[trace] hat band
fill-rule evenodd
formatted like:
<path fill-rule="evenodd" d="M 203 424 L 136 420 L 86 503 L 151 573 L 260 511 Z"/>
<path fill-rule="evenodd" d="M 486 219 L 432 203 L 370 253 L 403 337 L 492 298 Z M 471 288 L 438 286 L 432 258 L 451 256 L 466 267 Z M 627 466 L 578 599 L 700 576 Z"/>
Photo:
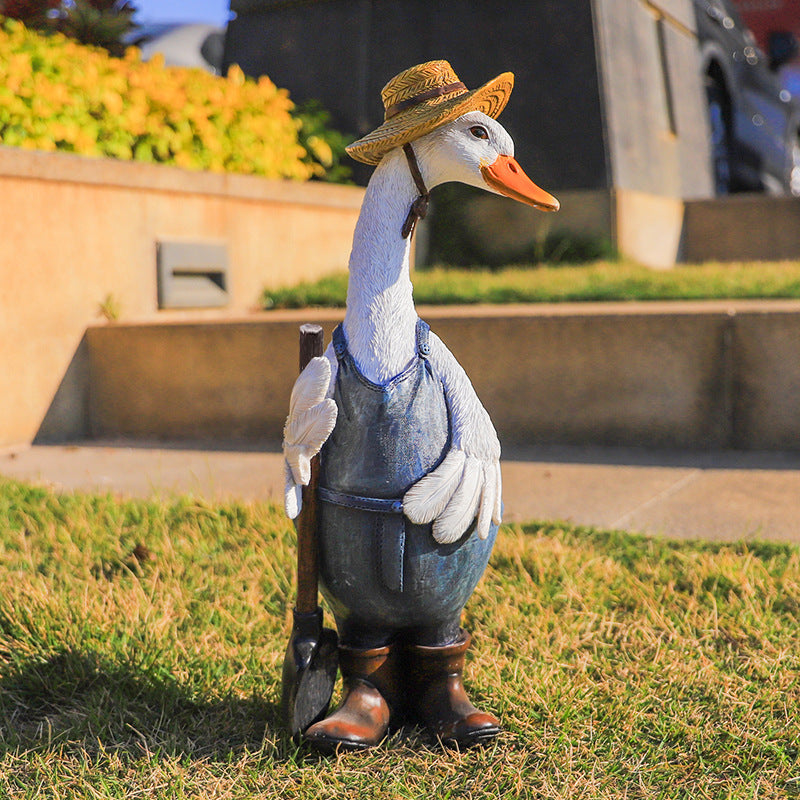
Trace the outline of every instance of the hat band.
<path fill-rule="evenodd" d="M 462 89 L 459 93 L 462 94 L 468 90 L 463 82 L 459 81 L 445 86 L 439 87 L 426 91 L 407 100 L 401 101 L 390 106 L 385 111 L 385 122 L 402 111 L 420 104 L 427 100 Z"/>

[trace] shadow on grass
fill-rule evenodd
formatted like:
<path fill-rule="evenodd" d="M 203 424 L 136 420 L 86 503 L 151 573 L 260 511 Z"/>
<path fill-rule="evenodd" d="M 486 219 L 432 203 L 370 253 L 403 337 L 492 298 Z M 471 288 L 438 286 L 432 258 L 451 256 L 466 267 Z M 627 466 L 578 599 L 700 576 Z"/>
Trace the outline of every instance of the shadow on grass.
<path fill-rule="evenodd" d="M 248 751 L 279 759 L 302 757 L 283 731 L 278 703 L 259 697 L 198 698 L 165 672 L 130 664 L 109 663 L 92 653 L 66 651 L 37 662 L 30 660 L 6 671 L 0 682 L 0 756 L 10 751 L 70 752 L 94 754 L 115 753 L 136 758 L 157 755 L 227 761 Z"/>

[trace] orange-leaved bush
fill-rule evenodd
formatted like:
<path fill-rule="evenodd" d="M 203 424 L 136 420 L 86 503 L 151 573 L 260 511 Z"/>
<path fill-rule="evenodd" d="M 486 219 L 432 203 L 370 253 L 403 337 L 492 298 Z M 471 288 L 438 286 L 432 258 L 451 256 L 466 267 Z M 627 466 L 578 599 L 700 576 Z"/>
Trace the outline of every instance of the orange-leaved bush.
<path fill-rule="evenodd" d="M 160 57 L 144 63 L 133 47 L 120 59 L 111 57 L 103 50 L 77 43 L 59 34 L 43 36 L 8 18 L 0 26 L 0 144 L 31 149 L 68 151 L 88 156 L 103 156 L 176 165 L 186 168 L 304 180 L 324 174 L 324 166 L 311 159 L 298 140 L 298 121 L 291 116 L 293 106 L 286 91 L 278 88 L 267 78 L 248 80 L 237 66 L 231 68 L 227 77 L 217 77 L 197 69 L 165 67 Z"/>

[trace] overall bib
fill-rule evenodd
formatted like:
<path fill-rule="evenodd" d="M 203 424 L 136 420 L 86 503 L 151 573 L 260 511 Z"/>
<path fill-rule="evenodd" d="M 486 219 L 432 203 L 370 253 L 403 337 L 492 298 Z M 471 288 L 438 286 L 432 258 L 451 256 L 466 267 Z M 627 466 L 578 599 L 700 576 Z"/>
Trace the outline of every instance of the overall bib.
<path fill-rule="evenodd" d="M 449 450 L 451 440 L 450 421 L 443 386 L 429 364 L 429 325 L 418 319 L 416 334 L 416 357 L 404 371 L 382 387 L 363 377 L 349 352 L 341 324 L 332 334 L 338 364 L 334 395 L 338 411 L 336 426 L 321 452 L 319 522 L 319 564 L 321 589 L 335 616 L 342 644 L 352 647 L 380 647 L 399 636 L 413 644 L 438 645 L 451 644 L 458 637 L 461 612 L 486 568 L 498 529 L 494 524 L 487 539 L 481 540 L 472 526 L 458 542 L 442 545 L 433 540 L 431 525 L 413 525 L 402 513 L 402 496 L 411 486 L 440 464 Z"/>

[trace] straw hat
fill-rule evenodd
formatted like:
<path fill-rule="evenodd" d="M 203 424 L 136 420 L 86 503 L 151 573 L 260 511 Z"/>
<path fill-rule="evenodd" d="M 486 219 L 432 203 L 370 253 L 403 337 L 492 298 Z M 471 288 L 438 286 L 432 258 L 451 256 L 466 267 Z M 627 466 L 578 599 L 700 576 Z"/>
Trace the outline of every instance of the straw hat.
<path fill-rule="evenodd" d="M 402 72 L 388 82 L 381 93 L 385 109 L 384 124 L 345 148 L 352 158 L 370 164 L 378 164 L 383 156 L 392 149 L 414 140 L 469 111 L 481 111 L 493 118 L 497 117 L 505 107 L 513 87 L 514 73 L 505 72 L 477 89 L 469 91 L 446 60 L 436 60 L 417 65 Z"/>

